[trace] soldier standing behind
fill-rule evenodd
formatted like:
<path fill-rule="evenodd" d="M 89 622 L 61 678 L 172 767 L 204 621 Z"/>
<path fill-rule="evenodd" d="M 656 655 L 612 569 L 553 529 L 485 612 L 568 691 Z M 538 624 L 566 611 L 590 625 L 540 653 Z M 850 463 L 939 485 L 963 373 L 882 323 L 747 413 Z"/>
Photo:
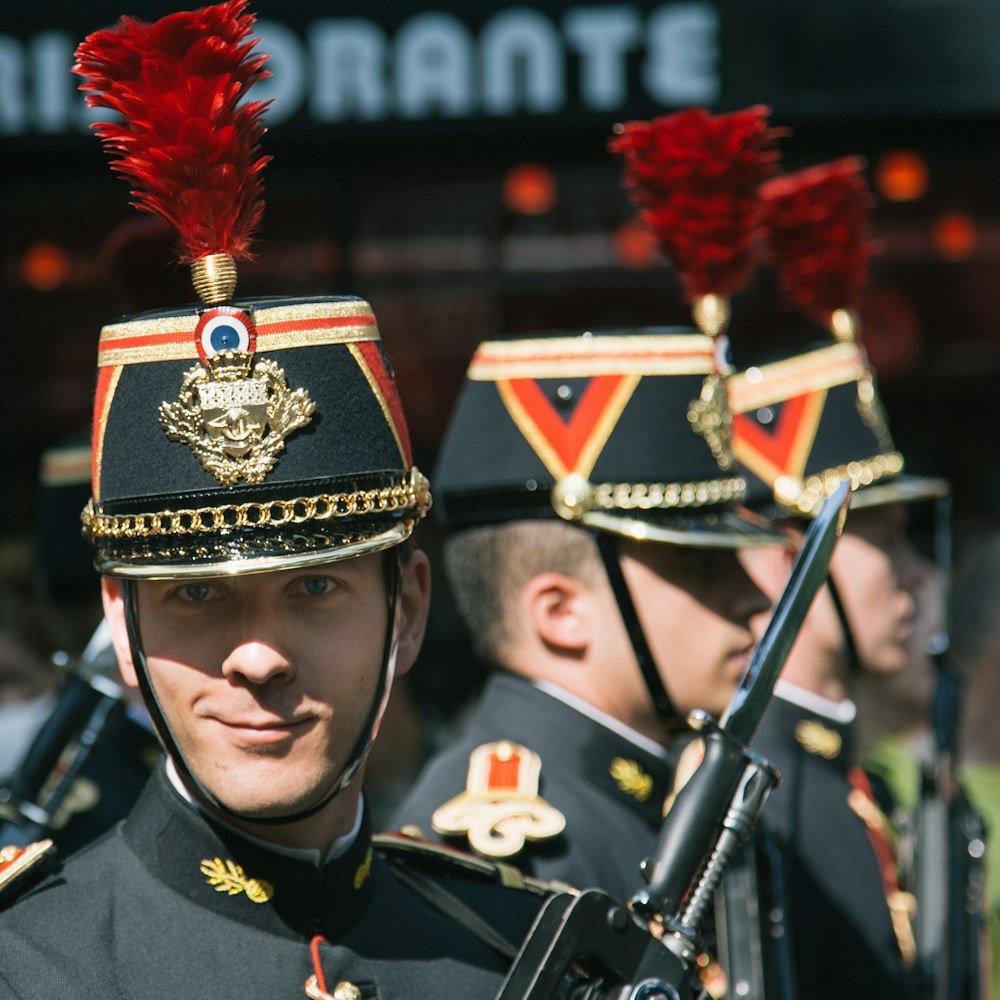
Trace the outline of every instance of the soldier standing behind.
<path fill-rule="evenodd" d="M 514 871 L 416 844 L 374 843 L 360 784 L 394 675 L 410 669 L 421 643 L 429 598 L 428 559 L 407 541 L 431 502 L 426 481 L 411 463 L 406 424 L 370 306 L 353 297 L 234 299 L 235 265 L 260 214 L 260 104 L 240 100 L 262 71 L 243 0 L 232 1 L 147 25 L 130 19 L 88 38 L 77 55 L 93 103 L 125 111 L 125 124 L 101 127 L 145 206 L 178 219 L 202 304 L 133 316 L 102 331 L 94 425 L 94 495 L 85 519 L 103 581 L 104 606 L 124 680 L 141 691 L 167 755 L 124 824 L 35 884 L 35 875 L 50 867 L 43 843 L 0 855 L 0 888 L 20 897 L 0 914 L 0 996 L 9 997 L 133 998 L 307 995 L 320 1000 L 446 996 L 493 997 L 543 898 Z"/>
<path fill-rule="evenodd" d="M 744 572 L 735 553 L 743 546 L 777 541 L 764 523 L 737 511 L 744 484 L 732 476 L 721 339 L 727 296 L 741 284 L 747 272 L 741 241 L 734 236 L 720 251 L 729 264 L 717 271 L 670 251 L 681 262 L 701 331 L 648 327 L 501 341 L 479 345 L 447 432 L 434 478 L 441 515 L 450 534 L 444 550 L 455 599 L 480 656 L 497 668 L 466 730 L 434 758 L 394 816 L 400 824 L 490 856 L 513 858 L 531 873 L 602 889 L 623 900 L 640 886 L 639 863 L 652 851 L 687 714 L 696 707 L 720 715 L 734 692 L 752 649 L 749 618 L 769 605 Z M 696 188 L 707 172 L 697 170 L 713 155 L 713 140 L 735 152 L 715 176 L 735 230 L 755 226 L 755 185 L 772 163 L 765 108 L 715 118 L 697 110 L 654 122 L 629 124 L 618 141 L 622 151 L 641 146 L 652 131 L 663 137 L 664 146 L 679 134 L 692 143 L 686 162 Z M 711 182 L 692 192 L 684 183 L 665 185 L 694 203 L 721 195 Z"/>
<path fill-rule="evenodd" d="M 944 481 L 903 476 L 903 458 L 894 447 L 864 352 L 854 341 L 853 309 L 865 275 L 869 248 L 864 241 L 868 202 L 859 160 L 847 160 L 769 182 L 771 240 L 786 288 L 811 314 L 833 324 L 839 340 L 749 366 L 731 381 L 734 454 L 747 472 L 754 504 L 779 520 L 791 538 L 800 541 L 809 518 L 843 476 L 855 486 L 847 527 L 832 557 L 828 587 L 818 595 L 787 661 L 772 702 L 754 741 L 754 748 L 778 766 L 783 778 L 762 815 L 761 827 L 774 835 L 781 849 L 797 995 L 803 1000 L 850 996 L 883 1000 L 904 995 L 913 952 L 913 897 L 901 891 L 893 855 L 892 830 L 856 760 L 853 745 L 854 704 L 848 699 L 854 671 L 899 672 L 906 666 L 916 611 L 915 594 L 923 582 L 923 564 L 906 538 L 906 503 L 947 493 Z M 759 549 L 745 553 L 751 575 L 770 596 L 780 593 L 792 561 L 786 550 Z M 795 215 L 801 206 L 809 208 L 802 220 Z"/>

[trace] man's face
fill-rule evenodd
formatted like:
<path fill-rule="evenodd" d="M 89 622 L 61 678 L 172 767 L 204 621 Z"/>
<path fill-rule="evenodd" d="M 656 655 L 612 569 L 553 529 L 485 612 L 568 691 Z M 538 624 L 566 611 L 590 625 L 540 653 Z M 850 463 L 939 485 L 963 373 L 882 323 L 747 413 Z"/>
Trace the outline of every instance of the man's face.
<path fill-rule="evenodd" d="M 754 644 L 749 619 L 769 608 L 769 601 L 748 577 L 734 552 L 648 543 L 626 546 L 622 558 L 623 571 L 651 651 L 677 712 L 685 715 L 698 707 L 719 716 L 727 706 L 748 663 Z"/>
<path fill-rule="evenodd" d="M 216 798 L 237 813 L 264 818 L 292 814 L 316 803 L 329 791 L 348 761 L 370 710 L 380 674 L 388 608 L 381 556 L 371 555 L 304 569 L 192 581 L 139 582 L 138 617 L 151 679 L 179 747 L 189 767 Z M 406 565 L 399 614 L 401 638 L 397 670 L 407 670 L 416 654 L 426 612 L 426 561 L 420 553 Z M 113 583 L 107 584 L 107 610 L 120 655 L 124 614 Z M 122 663 L 126 682 L 136 683 L 131 664 Z"/>
<path fill-rule="evenodd" d="M 831 574 L 841 598 L 862 666 L 874 673 L 894 673 L 904 668 L 911 653 L 911 643 L 917 624 L 917 605 L 915 596 L 926 575 L 923 562 L 905 535 L 906 512 L 903 504 L 891 504 L 880 507 L 863 508 L 849 512 L 844 534 L 838 542 L 831 561 Z"/>

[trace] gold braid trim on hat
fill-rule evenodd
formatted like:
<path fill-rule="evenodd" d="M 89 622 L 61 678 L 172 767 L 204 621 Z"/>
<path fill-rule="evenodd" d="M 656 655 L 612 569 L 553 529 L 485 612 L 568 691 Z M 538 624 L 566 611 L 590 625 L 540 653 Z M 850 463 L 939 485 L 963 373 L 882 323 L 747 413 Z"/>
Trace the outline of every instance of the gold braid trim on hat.
<path fill-rule="evenodd" d="M 92 500 L 81 514 L 85 535 L 94 542 L 110 539 L 132 539 L 162 536 L 207 534 L 229 529 L 266 527 L 412 510 L 422 518 L 432 504 L 428 480 L 414 467 L 408 480 L 392 486 L 377 489 L 316 495 L 311 497 L 147 513 L 112 515 L 95 511 Z"/>
<path fill-rule="evenodd" d="M 871 485 L 886 477 L 901 474 L 905 462 L 899 452 L 891 452 L 866 459 L 854 461 L 828 469 L 807 478 L 801 482 L 790 477 L 780 477 L 774 484 L 775 498 L 784 505 L 805 515 L 810 515 L 836 488 L 843 479 L 850 478 L 852 490 Z"/>
<path fill-rule="evenodd" d="M 746 483 L 743 477 L 674 483 L 613 483 L 591 484 L 582 476 L 574 474 L 557 483 L 552 492 L 552 503 L 558 515 L 568 520 L 577 520 L 590 510 L 628 511 L 697 508 L 702 506 L 743 501 L 746 493 Z"/>

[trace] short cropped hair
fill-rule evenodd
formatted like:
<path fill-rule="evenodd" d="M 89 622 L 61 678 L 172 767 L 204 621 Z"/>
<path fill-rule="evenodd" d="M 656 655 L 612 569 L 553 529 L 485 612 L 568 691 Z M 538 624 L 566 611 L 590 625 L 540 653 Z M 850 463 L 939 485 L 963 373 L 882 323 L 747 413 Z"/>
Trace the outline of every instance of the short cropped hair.
<path fill-rule="evenodd" d="M 594 538 L 586 531 L 562 522 L 547 520 L 522 520 L 501 524 L 465 529 L 449 537 L 444 546 L 445 569 L 457 609 L 467 629 L 476 655 L 488 663 L 506 666 L 505 657 L 509 645 L 517 636 L 517 600 L 524 586 L 534 577 L 545 572 L 561 573 L 592 587 L 601 577 L 602 569 Z"/>

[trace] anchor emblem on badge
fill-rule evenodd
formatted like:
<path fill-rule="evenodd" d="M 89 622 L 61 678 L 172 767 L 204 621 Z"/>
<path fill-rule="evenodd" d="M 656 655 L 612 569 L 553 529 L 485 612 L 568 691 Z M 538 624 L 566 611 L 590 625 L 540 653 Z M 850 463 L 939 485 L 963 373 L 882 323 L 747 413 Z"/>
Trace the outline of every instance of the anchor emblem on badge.
<path fill-rule="evenodd" d="M 283 370 L 271 359 L 255 359 L 256 329 L 250 315 L 236 308 L 221 306 L 203 312 L 195 329 L 195 343 L 201 363 L 186 372 L 177 403 L 161 403 L 158 418 L 168 438 L 187 444 L 203 467 L 226 487 L 243 480 L 250 485 L 260 483 L 273 468 L 289 434 L 309 423 L 316 406 L 305 389 L 290 390 Z"/>

